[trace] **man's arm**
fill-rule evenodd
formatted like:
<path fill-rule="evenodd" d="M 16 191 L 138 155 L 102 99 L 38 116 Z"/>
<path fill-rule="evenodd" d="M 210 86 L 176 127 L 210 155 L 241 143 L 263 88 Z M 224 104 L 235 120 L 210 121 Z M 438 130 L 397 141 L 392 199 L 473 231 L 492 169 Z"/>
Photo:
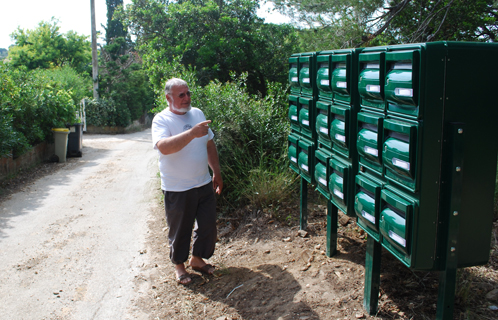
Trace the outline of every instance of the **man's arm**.
<path fill-rule="evenodd" d="M 223 187 L 223 183 L 217 150 L 216 145 L 212 139 L 208 141 L 207 146 L 208 159 L 208 163 L 213 173 L 213 179 L 212 177 L 213 184 L 213 188 L 218 195 L 221 194 Z"/>
<path fill-rule="evenodd" d="M 192 128 L 177 135 L 165 138 L 158 141 L 156 145 L 159 150 L 162 154 L 167 155 L 175 153 L 181 150 L 189 143 L 195 138 L 198 138 L 204 136 L 208 133 L 209 128 L 208 124 L 211 123 L 211 120 L 207 120 L 197 124 Z"/>

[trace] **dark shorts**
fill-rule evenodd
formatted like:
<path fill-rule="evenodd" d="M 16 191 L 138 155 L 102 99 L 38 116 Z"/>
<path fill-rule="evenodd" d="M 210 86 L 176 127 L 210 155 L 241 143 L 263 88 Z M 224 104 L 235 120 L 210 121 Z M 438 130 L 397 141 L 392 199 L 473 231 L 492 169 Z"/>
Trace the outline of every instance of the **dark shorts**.
<path fill-rule="evenodd" d="M 192 234 L 193 230 L 192 255 L 207 259 L 213 255 L 217 238 L 216 213 L 216 199 L 211 182 L 206 185 L 181 192 L 163 191 L 164 197 L 166 218 L 169 228 L 169 233 L 170 259 L 175 264 L 180 264 L 188 260 Z"/>

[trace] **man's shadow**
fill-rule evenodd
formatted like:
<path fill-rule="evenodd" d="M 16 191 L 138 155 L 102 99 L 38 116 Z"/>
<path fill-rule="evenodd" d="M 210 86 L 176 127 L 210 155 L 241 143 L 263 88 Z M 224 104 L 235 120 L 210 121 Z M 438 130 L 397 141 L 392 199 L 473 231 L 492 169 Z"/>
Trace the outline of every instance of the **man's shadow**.
<path fill-rule="evenodd" d="M 294 301 L 295 295 L 301 290 L 301 286 L 295 278 L 287 271 L 276 265 L 261 265 L 254 270 L 243 268 L 230 267 L 225 269 L 218 270 L 215 277 L 209 277 L 209 282 L 200 286 L 192 286 L 192 290 L 202 294 L 211 300 L 223 303 L 237 310 L 238 314 L 244 319 L 279 319 L 283 320 L 298 319 L 319 319 L 318 315 L 304 301 Z"/>

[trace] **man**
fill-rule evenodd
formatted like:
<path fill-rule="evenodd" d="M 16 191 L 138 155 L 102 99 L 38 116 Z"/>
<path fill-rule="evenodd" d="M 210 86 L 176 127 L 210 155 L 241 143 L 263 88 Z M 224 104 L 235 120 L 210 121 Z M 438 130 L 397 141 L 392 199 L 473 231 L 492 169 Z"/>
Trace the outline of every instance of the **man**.
<path fill-rule="evenodd" d="M 214 193 L 220 194 L 223 186 L 217 150 L 213 140 L 214 135 L 209 126 L 210 120 L 206 120 L 202 111 L 191 107 L 191 95 L 188 85 L 184 80 L 174 78 L 166 81 L 165 90 L 168 107 L 160 113 L 155 116 L 152 125 L 152 136 L 154 149 L 158 150 L 161 185 L 164 195 L 166 218 L 169 228 L 170 259 L 174 263 L 177 282 L 184 285 L 190 283 L 192 279 L 190 274 L 186 270 L 185 263 L 188 259 L 192 234 L 192 228 L 195 224 L 192 248 L 192 256 L 189 261 L 189 265 L 195 270 L 208 274 L 213 274 L 215 268 L 202 259 L 208 259 L 213 255 L 217 238 L 216 217 L 216 201 Z M 210 177 L 208 165 L 214 174 Z"/>

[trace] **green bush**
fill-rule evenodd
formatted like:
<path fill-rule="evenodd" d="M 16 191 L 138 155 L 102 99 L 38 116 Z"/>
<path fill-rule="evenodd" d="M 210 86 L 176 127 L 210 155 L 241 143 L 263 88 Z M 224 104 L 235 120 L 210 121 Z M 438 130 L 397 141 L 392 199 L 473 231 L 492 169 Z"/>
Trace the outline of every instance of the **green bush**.
<path fill-rule="evenodd" d="M 68 66 L 63 67 L 51 69 L 45 69 L 40 71 L 43 75 L 50 79 L 53 82 L 60 84 L 62 88 L 69 92 L 71 97 L 73 100 L 75 105 L 79 105 L 82 99 L 90 97 L 93 95 L 93 84 L 90 75 L 86 74 L 80 74 L 74 69 Z"/>
<path fill-rule="evenodd" d="M 86 118 L 86 122 L 88 125 L 101 126 L 120 126 L 124 127 L 128 126 L 131 122 L 131 118 L 129 110 L 126 108 L 119 108 L 116 104 L 113 99 L 92 99 L 90 100 L 86 100 L 85 107 Z"/>

